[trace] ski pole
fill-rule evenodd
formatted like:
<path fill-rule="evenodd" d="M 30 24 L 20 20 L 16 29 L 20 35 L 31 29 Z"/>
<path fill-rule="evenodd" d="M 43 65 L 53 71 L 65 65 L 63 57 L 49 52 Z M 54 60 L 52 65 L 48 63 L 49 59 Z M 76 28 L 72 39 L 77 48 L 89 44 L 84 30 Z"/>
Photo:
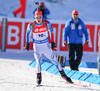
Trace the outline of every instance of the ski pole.
<path fill-rule="evenodd" d="M 36 5 L 38 11 L 38 8 L 39 2 L 36 2 L 34 1 Z"/>

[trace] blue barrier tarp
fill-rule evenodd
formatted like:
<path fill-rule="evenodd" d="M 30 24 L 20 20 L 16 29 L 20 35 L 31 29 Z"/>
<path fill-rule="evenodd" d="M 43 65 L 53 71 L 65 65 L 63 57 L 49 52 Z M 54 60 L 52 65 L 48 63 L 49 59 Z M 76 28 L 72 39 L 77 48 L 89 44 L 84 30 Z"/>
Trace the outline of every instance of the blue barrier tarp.
<path fill-rule="evenodd" d="M 82 81 L 86 81 L 87 82 L 96 84 L 100 85 L 100 75 L 95 75 L 91 73 L 89 73 L 78 71 L 71 70 L 63 68 L 66 75 L 71 78 L 74 79 Z M 43 59 L 41 62 L 41 68 L 43 71 L 47 71 L 48 72 L 56 75 L 61 76 L 56 66 L 50 62 L 50 60 Z M 36 60 L 32 61 L 29 65 L 30 66 L 36 68 Z M 95 64 L 92 63 L 87 65 L 87 63 L 85 63 L 82 65 L 89 67 L 92 65 L 93 68 L 93 64 L 94 66 L 95 68 L 97 64 Z"/>

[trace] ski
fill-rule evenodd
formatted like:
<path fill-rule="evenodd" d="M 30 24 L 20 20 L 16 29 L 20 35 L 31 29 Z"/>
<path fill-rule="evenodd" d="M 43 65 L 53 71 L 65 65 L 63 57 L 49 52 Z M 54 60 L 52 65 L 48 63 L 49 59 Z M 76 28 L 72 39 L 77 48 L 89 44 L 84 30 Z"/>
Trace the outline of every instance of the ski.
<path fill-rule="evenodd" d="M 76 85 L 76 86 L 80 86 L 81 85 L 77 83 L 73 83 L 65 82 L 65 84 Z"/>
<path fill-rule="evenodd" d="M 73 82 L 75 83 L 63 82 L 66 84 L 78 86 L 82 86 L 80 84 Z M 64 81 L 59 81 L 62 82 Z"/>
<path fill-rule="evenodd" d="M 44 85 L 37 84 L 36 87 L 42 87 Z"/>

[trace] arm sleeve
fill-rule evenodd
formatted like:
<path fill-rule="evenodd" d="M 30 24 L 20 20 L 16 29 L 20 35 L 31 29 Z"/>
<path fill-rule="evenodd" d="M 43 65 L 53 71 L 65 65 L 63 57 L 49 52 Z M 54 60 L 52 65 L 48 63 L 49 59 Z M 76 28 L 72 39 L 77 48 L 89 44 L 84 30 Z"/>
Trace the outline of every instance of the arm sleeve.
<path fill-rule="evenodd" d="M 50 42 L 54 42 L 54 35 L 52 26 L 50 22 L 48 21 L 47 20 L 48 27 L 50 31 L 49 35 L 50 39 Z"/>
<path fill-rule="evenodd" d="M 67 22 L 63 30 L 63 41 L 67 41 L 67 36 L 70 29 L 69 25 L 70 26 L 69 22 L 68 24 Z"/>
<path fill-rule="evenodd" d="M 52 24 L 48 21 L 47 20 L 48 27 L 50 30 L 50 32 L 53 32 Z"/>
<path fill-rule="evenodd" d="M 26 32 L 26 42 L 30 43 L 29 42 L 29 35 L 32 28 L 31 24 L 28 24 Z"/>

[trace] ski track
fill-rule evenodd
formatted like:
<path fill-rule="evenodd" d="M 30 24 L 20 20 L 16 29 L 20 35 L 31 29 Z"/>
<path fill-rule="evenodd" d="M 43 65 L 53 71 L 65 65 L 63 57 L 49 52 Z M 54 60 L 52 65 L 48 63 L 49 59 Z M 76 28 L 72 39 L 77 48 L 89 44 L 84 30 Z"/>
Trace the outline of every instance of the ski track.
<path fill-rule="evenodd" d="M 31 67 L 30 68 L 28 64 L 32 61 L 25 61 L 9 59 L 0 59 L 0 65 L 1 63 L 0 70 L 0 89 L 1 89 L 0 91 L 62 91 L 60 90 L 67 91 L 65 90 L 70 91 L 76 91 L 74 90 L 81 91 L 79 90 L 84 91 L 100 91 L 100 85 L 93 84 L 89 85 L 89 83 L 85 82 L 81 82 L 81 84 L 79 84 L 79 81 L 77 80 L 72 79 L 75 83 L 80 85 L 80 86 L 76 85 L 68 84 L 66 84 L 64 78 L 63 80 L 60 76 L 52 75 L 52 74 L 45 71 L 42 71 L 42 84 L 38 87 L 36 87 L 36 69 Z"/>

